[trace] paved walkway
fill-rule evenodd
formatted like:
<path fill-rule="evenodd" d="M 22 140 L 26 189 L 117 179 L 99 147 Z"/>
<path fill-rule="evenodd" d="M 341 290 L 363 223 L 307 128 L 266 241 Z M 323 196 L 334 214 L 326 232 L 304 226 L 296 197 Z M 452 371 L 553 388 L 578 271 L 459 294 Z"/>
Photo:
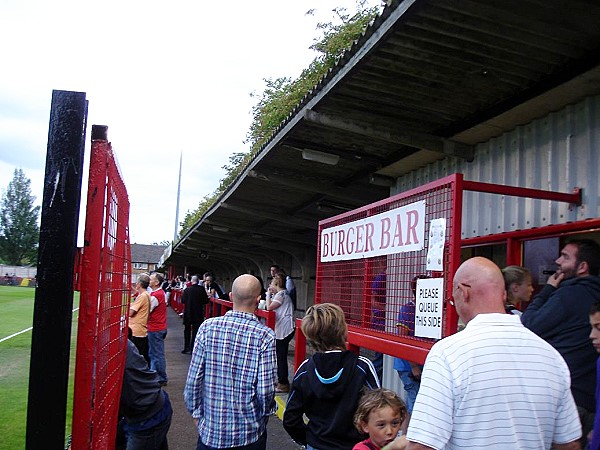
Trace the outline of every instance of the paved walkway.
<path fill-rule="evenodd" d="M 183 401 L 183 391 L 191 356 L 186 354 L 180 354 L 183 347 L 183 330 L 182 319 L 169 307 L 168 312 L 168 332 L 165 344 L 165 349 L 167 361 L 167 372 L 169 379 L 168 385 L 164 389 L 168 392 L 173 408 L 173 417 L 171 426 L 168 436 L 170 450 L 182 450 L 195 449 L 198 437 L 196 429 Z M 268 434 L 267 450 L 295 450 L 303 448 L 292 441 L 284 430 L 280 419 L 275 416 L 270 419 L 267 430 Z M 290 355 L 288 359 L 290 367 L 290 379 L 293 373 L 293 347 L 290 345 Z M 285 396 L 278 395 L 280 405 L 285 405 Z"/>

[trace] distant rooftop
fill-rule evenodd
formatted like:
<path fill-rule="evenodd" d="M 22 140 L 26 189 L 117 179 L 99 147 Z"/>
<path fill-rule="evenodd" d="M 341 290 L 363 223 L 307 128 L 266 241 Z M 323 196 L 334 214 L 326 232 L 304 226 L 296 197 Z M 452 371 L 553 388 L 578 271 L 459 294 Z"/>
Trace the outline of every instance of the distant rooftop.
<path fill-rule="evenodd" d="M 151 263 L 156 264 L 159 260 L 167 246 L 160 245 L 132 244 L 131 245 L 131 262 L 147 263 Z"/>

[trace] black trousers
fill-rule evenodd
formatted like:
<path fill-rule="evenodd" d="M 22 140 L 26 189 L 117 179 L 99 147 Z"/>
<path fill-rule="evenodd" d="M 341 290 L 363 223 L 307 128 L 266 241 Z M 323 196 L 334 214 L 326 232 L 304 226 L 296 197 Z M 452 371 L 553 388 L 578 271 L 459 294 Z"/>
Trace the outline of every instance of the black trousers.
<path fill-rule="evenodd" d="M 148 364 L 150 364 L 150 361 L 148 353 L 149 351 L 148 337 L 138 337 L 132 336 L 130 339 L 134 344 L 138 350 L 140 354 L 144 357 Z"/>
<path fill-rule="evenodd" d="M 202 322 L 197 323 L 184 323 L 184 350 L 189 351 L 193 350 L 193 347 L 198 330 Z"/>
<path fill-rule="evenodd" d="M 287 358 L 288 354 L 289 344 L 293 338 L 295 334 L 295 329 L 285 338 L 276 340 L 276 347 L 277 369 L 278 382 L 281 384 L 289 384 L 289 375 Z"/>

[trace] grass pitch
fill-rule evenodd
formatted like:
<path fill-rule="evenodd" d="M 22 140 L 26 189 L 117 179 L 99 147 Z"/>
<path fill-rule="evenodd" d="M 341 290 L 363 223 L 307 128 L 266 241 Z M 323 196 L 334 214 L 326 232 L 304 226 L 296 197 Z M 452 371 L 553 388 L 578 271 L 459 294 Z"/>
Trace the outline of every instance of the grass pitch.
<path fill-rule="evenodd" d="M 31 330 L 1 342 L 0 343 L 0 450 L 8 450 L 25 448 L 25 441 L 31 336 Z M 35 289 L 23 287 L 0 286 L 0 309 L 2 313 L 2 319 L 0 323 L 0 340 L 32 326 Z M 67 434 L 70 434 L 71 425 L 76 333 L 76 327 L 78 314 L 74 312 L 71 339 L 71 355 L 67 412 Z M 79 293 L 75 292 L 74 307 L 78 307 Z"/>

